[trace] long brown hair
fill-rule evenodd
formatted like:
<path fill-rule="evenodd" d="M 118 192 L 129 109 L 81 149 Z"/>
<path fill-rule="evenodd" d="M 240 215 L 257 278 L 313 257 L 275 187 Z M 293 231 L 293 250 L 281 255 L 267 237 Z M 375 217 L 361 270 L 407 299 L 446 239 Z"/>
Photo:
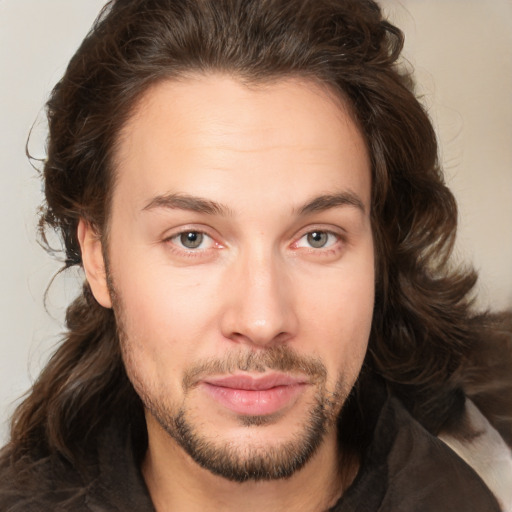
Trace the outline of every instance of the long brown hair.
<path fill-rule="evenodd" d="M 444 183 L 438 163 L 436 137 L 426 112 L 414 96 L 412 79 L 398 64 L 404 37 L 399 30 L 384 19 L 377 4 L 371 0 L 113 0 L 107 4 L 54 89 L 46 107 L 49 121 L 48 155 L 44 170 L 46 200 L 39 223 L 43 241 L 48 230 L 56 230 L 63 239 L 67 266 L 82 265 L 76 225 L 81 217 L 91 223 L 104 238 L 108 235 L 109 204 L 116 177 L 111 163 L 117 135 L 144 91 L 155 82 L 194 71 L 222 71 L 256 83 L 285 76 L 303 76 L 322 82 L 347 98 L 369 148 L 373 173 L 372 218 L 378 262 L 375 309 L 366 370 L 381 375 L 419 421 L 434 433 L 441 429 L 455 408 L 461 406 L 461 368 L 482 334 L 470 321 L 471 291 L 477 278 L 473 271 L 454 269 L 448 264 L 456 229 L 456 202 Z M 57 454 L 74 461 L 91 444 L 112 415 L 143 424 L 142 407 L 126 376 L 120 355 L 113 312 L 98 305 L 85 283 L 82 294 L 69 306 L 66 319 L 68 334 L 13 417 L 9 457 Z"/>

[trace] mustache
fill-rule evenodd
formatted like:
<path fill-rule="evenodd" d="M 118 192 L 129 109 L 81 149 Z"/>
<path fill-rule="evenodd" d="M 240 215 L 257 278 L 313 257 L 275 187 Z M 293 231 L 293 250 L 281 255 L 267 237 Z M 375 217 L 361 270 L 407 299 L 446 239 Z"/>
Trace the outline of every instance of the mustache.
<path fill-rule="evenodd" d="M 269 348 L 259 352 L 249 351 L 232 353 L 222 359 L 209 359 L 201 361 L 185 371 L 182 385 L 185 392 L 194 388 L 205 378 L 217 375 L 233 374 L 237 371 L 263 373 L 267 371 L 275 371 L 305 375 L 314 383 L 325 382 L 327 375 L 327 369 L 320 359 L 313 357 L 300 355 L 288 346 L 278 346 Z"/>

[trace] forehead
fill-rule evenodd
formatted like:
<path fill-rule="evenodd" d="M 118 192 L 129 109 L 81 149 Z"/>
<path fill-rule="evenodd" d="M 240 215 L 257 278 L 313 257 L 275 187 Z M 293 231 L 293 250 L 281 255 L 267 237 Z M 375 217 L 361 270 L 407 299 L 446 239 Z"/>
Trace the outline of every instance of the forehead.
<path fill-rule="evenodd" d="M 138 200 L 166 192 L 192 192 L 208 196 L 222 191 L 222 185 L 234 180 L 238 190 L 269 192 L 272 188 L 286 190 L 292 195 L 296 184 L 303 178 L 324 188 L 325 193 L 340 186 L 340 177 L 344 177 L 349 188 L 364 189 L 363 201 L 369 204 L 369 161 L 365 142 L 344 100 L 328 88 L 313 81 L 296 78 L 279 79 L 267 83 L 247 85 L 237 78 L 224 75 L 196 75 L 185 79 L 160 82 L 144 94 L 120 134 L 115 161 L 117 187 L 132 195 L 139 195 Z"/>

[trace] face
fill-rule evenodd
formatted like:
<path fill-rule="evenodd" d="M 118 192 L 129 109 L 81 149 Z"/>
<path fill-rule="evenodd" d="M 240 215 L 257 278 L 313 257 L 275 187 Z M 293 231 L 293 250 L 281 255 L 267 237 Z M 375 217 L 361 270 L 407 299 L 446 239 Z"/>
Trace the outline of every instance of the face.
<path fill-rule="evenodd" d="M 370 216 L 370 164 L 363 139 L 342 101 L 316 83 L 290 78 L 252 87 L 220 74 L 160 83 L 146 93 L 120 135 L 116 159 L 116 178 L 109 229 L 109 285 L 89 269 L 88 276 L 95 296 L 106 307 L 114 306 L 127 373 L 146 408 L 150 444 L 155 429 L 163 427 L 169 442 L 215 473 L 237 481 L 286 477 L 304 465 L 319 447 L 336 436 L 335 420 L 360 371 L 369 336 L 374 296 L 374 255 Z"/>

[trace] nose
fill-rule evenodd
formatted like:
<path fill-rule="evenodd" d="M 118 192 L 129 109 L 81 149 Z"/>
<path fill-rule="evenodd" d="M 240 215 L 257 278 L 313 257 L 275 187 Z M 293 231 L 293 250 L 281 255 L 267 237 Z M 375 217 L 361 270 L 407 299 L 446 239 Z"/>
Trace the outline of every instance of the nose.
<path fill-rule="evenodd" d="M 298 324 L 295 308 L 291 277 L 286 271 L 285 264 L 277 257 L 270 254 L 266 255 L 248 255 L 244 258 L 240 258 L 230 269 L 230 279 L 223 293 L 226 298 L 221 321 L 221 329 L 224 337 L 236 342 L 248 345 L 263 347 L 285 343 L 295 336 Z"/>

